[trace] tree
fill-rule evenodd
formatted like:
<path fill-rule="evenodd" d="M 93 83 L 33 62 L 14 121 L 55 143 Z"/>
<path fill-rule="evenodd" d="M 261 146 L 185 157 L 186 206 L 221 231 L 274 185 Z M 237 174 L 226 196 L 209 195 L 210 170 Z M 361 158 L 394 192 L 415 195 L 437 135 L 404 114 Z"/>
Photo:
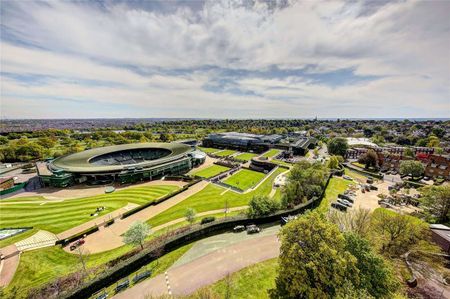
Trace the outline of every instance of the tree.
<path fill-rule="evenodd" d="M 191 208 L 188 208 L 185 213 L 185 217 L 187 221 L 191 224 L 195 221 L 196 212 L 195 209 Z"/>
<path fill-rule="evenodd" d="M 328 144 L 328 152 L 333 155 L 339 155 L 344 157 L 348 148 L 348 144 L 346 139 L 344 138 L 338 137 L 330 140 L 330 141 Z"/>
<path fill-rule="evenodd" d="M 148 224 L 141 221 L 137 221 L 132 224 L 128 230 L 124 233 L 123 238 L 124 243 L 133 245 L 134 246 L 140 245 L 141 249 L 143 249 L 143 243 L 146 237 L 150 234 L 151 230 L 151 228 Z"/>
<path fill-rule="evenodd" d="M 376 298 L 388 298 L 388 295 L 395 292 L 398 286 L 398 284 L 392 269 L 384 262 L 383 258 L 374 252 L 368 241 L 357 234 L 353 233 L 346 233 L 345 236 L 346 244 L 345 249 L 353 255 L 357 260 L 356 266 L 359 271 L 359 283 L 354 284 L 357 289 L 365 289 L 372 296 Z"/>
<path fill-rule="evenodd" d="M 272 214 L 277 211 L 280 207 L 280 204 L 276 199 L 261 195 L 256 195 L 251 199 L 249 203 L 248 216 L 253 218 L 255 217 L 268 215 Z"/>
<path fill-rule="evenodd" d="M 370 149 L 364 154 L 359 157 L 358 162 L 364 164 L 366 169 L 369 169 L 370 167 L 377 168 L 378 166 L 378 156 L 376 152 L 372 149 Z"/>
<path fill-rule="evenodd" d="M 427 186 L 422 189 L 422 196 L 420 200 L 422 205 L 426 208 L 429 213 L 437 218 L 439 222 L 446 222 L 450 217 L 450 185 L 449 183 L 439 186 Z"/>
<path fill-rule="evenodd" d="M 419 177 L 423 175 L 425 169 L 423 165 L 420 161 L 408 160 L 404 161 L 400 161 L 400 174 L 403 175 L 410 175 L 413 177 Z"/>
<path fill-rule="evenodd" d="M 371 226 L 375 234 L 374 238 L 377 239 L 377 243 L 381 246 L 380 252 L 396 256 L 399 256 L 407 252 L 422 241 L 425 241 L 429 239 L 428 225 L 421 220 L 412 216 L 399 214 L 395 212 L 381 208 L 377 208 L 372 214 Z"/>
<path fill-rule="evenodd" d="M 316 212 L 312 212 L 291 222 L 284 226 L 279 235 L 281 244 L 278 275 L 275 282 L 276 286 L 270 293 L 272 298 L 334 298 L 337 292 L 346 281 L 359 283 L 356 259 L 345 248 L 345 239 L 336 226 L 326 221 L 322 215 Z"/>
<path fill-rule="evenodd" d="M 333 169 L 338 169 L 339 167 L 339 160 L 338 156 L 331 156 L 328 162 L 328 168 Z"/>
<path fill-rule="evenodd" d="M 414 154 L 411 148 L 407 147 L 409 148 L 405 148 L 403 155 L 404 153 L 404 156 L 414 158 Z"/>
<path fill-rule="evenodd" d="M 432 136 L 429 137 L 428 140 L 427 146 L 430 147 L 439 147 L 440 143 L 440 141 L 438 137 L 432 135 Z"/>
<path fill-rule="evenodd" d="M 353 209 L 346 213 L 343 213 L 333 209 L 328 214 L 328 219 L 333 223 L 337 225 L 341 231 L 346 232 L 350 232 L 355 233 L 363 237 L 367 237 L 370 227 L 371 215 L 370 210 L 360 208 L 358 209 Z"/>

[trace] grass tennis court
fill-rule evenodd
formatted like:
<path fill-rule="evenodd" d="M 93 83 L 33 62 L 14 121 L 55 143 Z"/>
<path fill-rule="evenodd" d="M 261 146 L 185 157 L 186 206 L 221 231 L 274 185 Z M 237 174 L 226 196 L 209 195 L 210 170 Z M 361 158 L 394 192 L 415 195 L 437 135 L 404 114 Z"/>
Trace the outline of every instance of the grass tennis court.
<path fill-rule="evenodd" d="M 262 157 L 271 158 L 277 155 L 282 151 L 277 149 L 276 149 L 272 149 L 268 151 L 262 155 Z"/>
<path fill-rule="evenodd" d="M 200 147 L 196 147 L 201 151 L 202 151 L 206 153 L 214 153 L 222 150 L 214 148 Z"/>
<path fill-rule="evenodd" d="M 213 165 L 209 167 L 208 167 L 193 173 L 193 174 L 201 177 L 208 178 L 215 176 L 230 169 L 230 168 L 220 165 Z"/>
<path fill-rule="evenodd" d="M 257 185 L 265 176 L 265 174 L 260 172 L 255 171 L 246 169 L 241 169 L 241 170 L 235 173 L 229 177 L 225 180 L 224 179 L 224 183 L 228 184 L 242 190 L 246 190 Z"/>
<path fill-rule="evenodd" d="M 246 162 L 257 156 L 258 156 L 258 154 L 250 153 L 243 153 L 241 154 L 240 154 L 234 157 L 234 158 L 239 160 L 246 161 Z"/>
<path fill-rule="evenodd" d="M 29 200 L 24 203 L 13 204 L 11 200 L 6 203 L 0 203 L 0 207 L 2 215 L 0 218 L 0 227 L 19 227 L 30 226 L 55 233 L 59 233 L 93 219 L 90 214 L 95 212 L 97 207 L 103 206 L 106 208 L 98 215 L 103 215 L 125 206 L 129 203 L 134 203 L 140 205 L 160 198 L 178 189 L 178 186 L 168 185 L 156 185 L 131 188 L 117 191 L 113 193 L 77 199 L 71 199 L 60 202 L 54 202 L 48 201 L 44 204 L 40 204 L 47 199 L 39 196 L 26 198 L 17 198 L 17 201 Z"/>
<path fill-rule="evenodd" d="M 212 210 L 223 209 L 226 203 L 229 208 L 247 205 L 251 198 L 256 195 L 269 195 L 272 189 L 273 182 L 276 176 L 285 171 L 285 169 L 279 168 L 272 173 L 269 178 L 264 181 L 258 188 L 247 193 L 241 194 L 236 192 L 228 191 L 225 188 L 212 184 L 207 185 L 204 189 L 192 195 L 180 203 L 151 218 L 148 222 L 150 224 L 154 227 L 179 218 L 183 218 L 187 208 L 194 208 L 198 214 L 199 213 Z"/>
<path fill-rule="evenodd" d="M 216 156 L 223 157 L 229 156 L 237 152 L 238 151 L 232 150 L 225 150 L 218 152 L 214 153 Z"/>

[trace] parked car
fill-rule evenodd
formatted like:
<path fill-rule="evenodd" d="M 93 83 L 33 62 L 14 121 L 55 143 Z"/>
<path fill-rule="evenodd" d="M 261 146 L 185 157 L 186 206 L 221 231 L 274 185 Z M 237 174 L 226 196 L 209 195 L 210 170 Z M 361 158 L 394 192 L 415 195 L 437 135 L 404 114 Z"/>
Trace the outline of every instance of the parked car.
<path fill-rule="evenodd" d="M 243 225 L 237 225 L 239 226 L 235 226 L 233 229 L 233 232 L 241 232 L 245 230 L 245 226 Z"/>
<path fill-rule="evenodd" d="M 353 207 L 352 206 L 352 205 L 351 203 L 347 201 L 342 199 L 338 199 L 337 202 L 348 207 L 349 208 Z"/>
<path fill-rule="evenodd" d="M 253 224 L 252 225 L 248 225 L 246 228 L 247 234 L 251 234 L 258 233 L 262 230 L 259 227 Z"/>
<path fill-rule="evenodd" d="M 369 186 L 371 190 L 378 190 L 378 187 L 374 186 L 375 185 L 371 185 Z"/>
<path fill-rule="evenodd" d="M 85 240 L 83 239 L 79 239 L 81 240 L 78 240 L 71 244 L 73 245 L 70 246 L 70 250 L 72 251 L 74 250 L 85 243 Z"/>
<path fill-rule="evenodd" d="M 372 177 L 368 177 L 366 181 L 368 184 L 373 184 L 374 181 Z"/>
<path fill-rule="evenodd" d="M 343 177 L 344 179 L 352 181 L 353 180 L 350 176 L 346 175 L 343 175 Z"/>
<path fill-rule="evenodd" d="M 343 194 L 338 194 L 338 198 L 346 200 L 350 202 L 350 203 L 354 203 L 354 198 L 350 197 L 349 195 Z"/>
<path fill-rule="evenodd" d="M 347 206 L 344 205 L 337 202 L 335 202 L 331 204 L 332 207 L 338 210 L 345 212 L 347 211 Z"/>
<path fill-rule="evenodd" d="M 290 216 L 282 217 L 281 218 L 281 226 L 285 225 L 286 224 L 292 220 L 299 218 L 296 216 L 288 215 Z"/>

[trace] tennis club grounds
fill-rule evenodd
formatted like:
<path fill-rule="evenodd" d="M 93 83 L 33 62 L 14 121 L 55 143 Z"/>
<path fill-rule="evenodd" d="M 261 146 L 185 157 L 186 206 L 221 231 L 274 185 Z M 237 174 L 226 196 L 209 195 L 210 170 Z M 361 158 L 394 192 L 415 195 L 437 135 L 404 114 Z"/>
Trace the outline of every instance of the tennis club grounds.
<path fill-rule="evenodd" d="M 263 173 L 247 169 L 241 169 L 241 170 L 232 175 L 222 182 L 235 187 L 241 190 L 246 190 L 255 186 L 265 177 L 265 174 Z"/>
<path fill-rule="evenodd" d="M 235 159 L 247 162 L 248 161 L 257 156 L 259 155 L 252 153 L 242 153 L 234 157 Z"/>
<path fill-rule="evenodd" d="M 199 176 L 204 178 L 208 178 L 213 177 L 221 173 L 229 170 L 230 168 L 220 165 L 213 165 L 209 167 L 208 167 L 193 173 L 194 175 Z"/>

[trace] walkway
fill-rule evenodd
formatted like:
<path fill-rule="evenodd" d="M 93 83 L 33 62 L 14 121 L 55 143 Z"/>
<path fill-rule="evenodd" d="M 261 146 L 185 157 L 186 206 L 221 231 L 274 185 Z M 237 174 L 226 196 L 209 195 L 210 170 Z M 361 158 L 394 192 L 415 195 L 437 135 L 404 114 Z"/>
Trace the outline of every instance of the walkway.
<path fill-rule="evenodd" d="M 4 287 L 8 285 L 12 280 L 19 264 L 20 258 L 20 253 L 17 249 L 15 245 L 11 245 L 1 249 L 1 255 L 6 259 L 0 260 L 0 287 Z"/>
<path fill-rule="evenodd" d="M 85 241 L 87 242 L 82 246 L 91 254 L 110 250 L 118 247 L 124 245 L 121 235 L 126 232 L 132 223 L 138 220 L 145 221 L 170 208 L 181 202 L 187 198 L 205 188 L 209 183 L 205 181 L 201 181 L 183 192 L 178 194 L 171 198 L 155 206 L 151 206 L 132 215 L 124 219 L 117 219 L 114 224 L 107 227 L 99 226 L 99 231 L 90 235 L 86 236 Z M 64 232 L 58 235 L 60 239 L 67 234 Z M 72 232 L 76 232 L 77 230 L 71 228 Z M 69 252 L 67 247 L 64 249 Z M 81 232 L 82 228 L 77 231 Z"/>
<path fill-rule="evenodd" d="M 27 251 L 46 247 L 53 246 L 58 239 L 56 235 L 50 232 L 43 230 L 39 230 L 38 232 L 31 236 L 27 238 L 17 242 L 15 245 L 19 251 Z"/>
<path fill-rule="evenodd" d="M 230 273 L 233 273 L 253 264 L 261 262 L 278 256 L 280 245 L 276 235 L 270 235 L 244 241 L 213 252 L 199 258 L 193 261 L 171 269 L 167 271 L 168 276 L 171 289 L 173 295 L 188 295 L 200 288 L 213 283 L 225 277 Z M 136 299 L 141 298 L 143 299 L 150 295 L 156 296 L 167 295 L 168 291 L 164 274 L 160 274 L 151 279 L 144 281 L 129 289 L 113 297 L 119 299 L 132 298 Z"/>

